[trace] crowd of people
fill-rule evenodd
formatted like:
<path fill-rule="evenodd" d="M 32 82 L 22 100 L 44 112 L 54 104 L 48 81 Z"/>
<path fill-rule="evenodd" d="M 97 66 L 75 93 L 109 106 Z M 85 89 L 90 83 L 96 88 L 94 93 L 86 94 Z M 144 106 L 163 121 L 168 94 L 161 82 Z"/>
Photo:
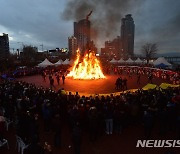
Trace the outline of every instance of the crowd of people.
<path fill-rule="evenodd" d="M 143 124 L 144 130 L 144 137 L 150 139 L 152 135 L 154 127 L 158 128 L 159 136 L 165 136 L 168 132 L 173 131 L 177 137 L 177 139 L 180 139 L 180 92 L 179 88 L 173 88 L 162 90 L 153 90 L 145 91 L 140 89 L 135 92 L 128 92 L 115 96 L 114 95 L 100 96 L 99 95 L 86 97 L 87 96 L 81 96 L 77 93 L 74 95 L 70 94 L 65 94 L 63 89 L 60 89 L 56 92 L 50 89 L 46 89 L 42 87 L 38 88 L 33 84 L 23 82 L 9 81 L 2 81 L 0 85 L 0 140 L 7 137 L 4 134 L 4 123 L 5 119 L 13 120 L 16 130 L 16 135 L 22 138 L 24 142 L 30 145 L 27 151 L 31 153 L 44 153 L 45 150 L 53 151 L 46 142 L 44 146 L 38 143 L 42 140 L 39 129 L 42 121 L 44 126 L 44 132 L 53 131 L 54 145 L 56 147 L 61 147 L 63 141 L 61 137 L 62 135 L 62 125 L 67 125 L 72 136 L 73 149 L 75 154 L 79 154 L 81 150 L 82 138 L 82 132 L 85 132 L 89 134 L 89 141 L 94 142 L 104 134 L 110 135 L 115 133 L 120 134 L 128 127 L 134 125 Z"/>
<path fill-rule="evenodd" d="M 32 75 L 40 73 L 44 81 L 49 83 L 51 87 L 46 89 L 42 87 L 38 88 L 34 84 L 24 83 L 26 82 L 11 81 L 6 78 L 2 78 L 0 81 L 0 141 L 7 137 L 4 134 L 6 121 L 12 121 L 16 130 L 16 136 L 20 137 L 26 144 L 30 144 L 27 151 L 30 153 L 43 153 L 46 151 L 52 152 L 52 147 L 46 142 L 43 144 L 39 144 L 42 139 L 40 135 L 40 126 L 43 120 L 44 132 L 52 132 L 55 147 L 61 147 L 62 143 L 62 125 L 66 125 L 69 129 L 72 139 L 73 147 L 75 154 L 79 154 L 81 150 L 82 138 L 82 132 L 85 132 L 89 134 L 89 140 L 92 142 L 96 142 L 96 140 L 104 134 L 110 135 L 115 133 L 120 135 L 128 126 L 140 124 L 139 125 L 143 124 L 144 130 L 144 137 L 148 139 L 151 138 L 154 126 L 159 130 L 159 136 L 165 136 L 169 131 L 174 131 L 178 139 L 180 138 L 180 92 L 179 88 L 173 88 L 145 91 L 141 89 L 135 92 L 123 92 L 119 95 L 115 95 L 99 96 L 100 95 L 85 97 L 87 96 L 81 96 L 77 93 L 73 96 L 71 92 L 67 94 L 64 89 L 58 89 L 54 85 L 54 80 L 56 80 L 58 85 L 65 83 L 67 69 L 55 69 L 51 68 L 47 69 L 41 69 L 32 69 Z M 133 75 L 137 75 L 137 84 L 140 84 L 142 75 L 148 76 L 149 82 L 152 83 L 152 78 L 160 78 L 165 79 L 175 84 L 179 84 L 179 72 L 165 71 L 165 70 L 142 67 L 133 67 L 124 66 L 120 67 L 109 67 L 107 73 L 113 73 L 119 76 L 115 83 L 115 89 L 124 91 L 128 89 L 127 84 L 127 78 L 122 78 L 121 75 L 127 75 L 131 79 Z"/>
<path fill-rule="evenodd" d="M 109 66 L 111 67 L 107 67 L 105 72 L 108 74 L 111 74 L 113 71 L 113 74 L 121 75 L 124 74 L 129 75 L 127 76 L 132 77 L 133 74 L 140 75 L 147 75 L 150 79 L 155 78 L 159 78 L 164 79 L 174 84 L 179 84 L 180 82 L 180 73 L 178 72 L 176 72 L 171 70 L 157 69 L 159 68 L 146 67 L 140 66 L 142 67 L 134 66 Z"/>
<path fill-rule="evenodd" d="M 126 78 L 122 79 L 121 77 L 118 77 L 115 84 L 115 89 L 120 90 L 127 90 L 127 79 Z"/>
<path fill-rule="evenodd" d="M 179 78 L 180 78 L 180 74 L 179 71 L 168 70 L 155 68 L 153 67 L 138 66 L 121 66 L 109 65 L 107 66 L 103 66 L 103 72 L 106 74 L 113 74 L 111 73 L 118 75 L 126 74 L 130 77 L 132 77 L 133 74 L 141 75 L 145 75 L 149 76 L 153 78 L 161 78 L 169 81 L 174 84 L 178 84 L 180 83 Z M 53 72 L 59 72 L 57 73 L 61 76 L 64 74 L 68 73 L 68 70 L 70 66 L 62 65 L 58 67 L 50 67 L 46 68 L 34 67 L 30 68 L 24 67 L 20 67 L 15 70 L 11 70 L 1 73 L 0 71 L 0 75 L 1 77 L 4 73 L 5 74 L 9 77 L 14 78 L 39 74 L 44 75 L 44 80 L 47 75 L 52 73 Z"/>
<path fill-rule="evenodd" d="M 41 73 L 44 82 L 46 82 L 48 76 L 49 79 L 50 87 L 51 90 L 55 89 L 53 90 L 56 90 L 56 87 L 54 85 L 54 77 L 56 80 L 58 85 L 60 85 L 60 80 L 62 80 L 62 83 L 64 86 L 67 72 L 58 71 L 54 72 L 53 70 L 48 71 L 50 70 L 46 71 L 48 70 L 46 70 L 42 71 L 42 75 Z"/>
<path fill-rule="evenodd" d="M 0 77 L 3 77 L 1 76 L 5 75 L 7 76 L 6 79 L 9 77 L 12 78 L 19 78 L 27 76 L 31 76 L 41 74 L 41 76 L 44 71 L 47 75 L 48 74 L 51 72 L 55 72 L 66 73 L 68 69 L 71 66 L 62 65 L 61 66 L 53 67 L 55 66 L 50 66 L 45 68 L 41 67 L 28 67 L 24 66 L 22 67 L 18 67 L 14 70 L 15 69 L 11 69 L 1 72 L 0 73 Z"/>

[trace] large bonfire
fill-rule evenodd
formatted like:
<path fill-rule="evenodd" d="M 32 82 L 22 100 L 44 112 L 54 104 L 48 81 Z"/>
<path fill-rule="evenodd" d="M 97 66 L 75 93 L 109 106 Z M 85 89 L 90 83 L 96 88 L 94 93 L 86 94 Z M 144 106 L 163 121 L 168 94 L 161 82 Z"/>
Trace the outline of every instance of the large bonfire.
<path fill-rule="evenodd" d="M 94 52 L 90 52 L 85 54 L 82 60 L 82 62 L 80 61 L 81 59 L 79 50 L 77 50 L 76 61 L 75 59 L 74 64 L 71 71 L 70 72 L 67 76 L 68 77 L 72 77 L 74 79 L 102 79 L 106 78 L 103 73 L 101 68 L 100 63 L 96 56 Z"/>

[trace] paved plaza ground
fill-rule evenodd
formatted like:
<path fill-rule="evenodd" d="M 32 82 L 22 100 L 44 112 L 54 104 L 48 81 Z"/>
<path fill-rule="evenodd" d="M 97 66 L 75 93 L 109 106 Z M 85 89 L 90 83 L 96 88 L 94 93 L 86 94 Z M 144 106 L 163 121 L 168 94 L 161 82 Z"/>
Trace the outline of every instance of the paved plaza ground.
<path fill-rule="evenodd" d="M 60 84 L 59 86 L 57 83 L 55 78 L 54 76 L 56 90 L 63 88 L 67 91 L 76 92 L 80 92 L 78 93 L 82 95 L 85 94 L 107 94 L 115 92 L 120 91 L 115 89 L 115 83 L 117 78 L 119 77 L 123 78 L 127 78 L 127 85 L 128 89 L 136 89 L 144 87 L 149 81 L 146 75 L 142 75 L 141 78 L 141 83 L 139 84 L 137 84 L 137 75 L 132 75 L 131 79 L 129 76 L 125 75 L 108 75 L 107 74 L 106 79 L 92 80 L 74 80 L 70 78 L 66 78 L 65 80 L 65 84 L 63 86 L 62 81 L 61 79 Z M 50 87 L 49 80 L 47 76 L 46 83 L 40 75 L 35 75 L 37 76 L 29 76 L 22 78 L 17 79 L 21 81 L 26 81 L 26 82 L 35 84 L 38 86 L 42 86 L 48 88 Z M 159 79 L 161 78 L 154 78 L 153 81 L 153 83 L 159 85 L 164 82 L 168 83 L 170 81 Z"/>

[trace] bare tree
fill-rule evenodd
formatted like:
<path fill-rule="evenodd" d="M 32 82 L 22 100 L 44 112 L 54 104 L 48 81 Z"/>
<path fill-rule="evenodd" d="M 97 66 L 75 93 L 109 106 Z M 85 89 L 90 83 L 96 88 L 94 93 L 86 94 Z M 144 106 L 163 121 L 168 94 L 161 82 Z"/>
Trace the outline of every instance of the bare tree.
<path fill-rule="evenodd" d="M 157 44 L 155 43 L 146 43 L 146 44 L 142 46 L 142 54 L 146 57 L 147 61 L 147 64 L 149 64 L 149 60 L 157 53 L 158 49 Z"/>

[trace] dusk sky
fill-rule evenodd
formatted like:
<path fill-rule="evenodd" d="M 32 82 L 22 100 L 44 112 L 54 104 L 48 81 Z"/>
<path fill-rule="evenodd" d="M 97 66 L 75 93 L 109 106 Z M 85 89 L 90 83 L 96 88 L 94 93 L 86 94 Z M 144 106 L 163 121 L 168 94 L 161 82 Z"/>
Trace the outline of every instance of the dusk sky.
<path fill-rule="evenodd" d="M 73 22 L 86 17 L 90 10 L 94 10 L 90 18 L 89 17 L 94 32 L 93 37 L 99 49 L 104 46 L 104 41 L 113 39 L 120 34 L 121 18 L 128 14 L 132 14 L 135 24 L 135 53 L 140 53 L 141 47 L 145 42 L 158 43 L 159 53 L 176 52 L 180 55 L 180 0 L 110 0 L 38 0 L 1 0 L 0 5 L 0 33 L 8 33 L 10 41 L 10 48 L 15 50 L 22 47 L 22 44 L 37 46 L 41 51 L 41 44 L 44 44 L 44 50 L 59 47 L 68 47 L 68 37 L 73 35 Z"/>

